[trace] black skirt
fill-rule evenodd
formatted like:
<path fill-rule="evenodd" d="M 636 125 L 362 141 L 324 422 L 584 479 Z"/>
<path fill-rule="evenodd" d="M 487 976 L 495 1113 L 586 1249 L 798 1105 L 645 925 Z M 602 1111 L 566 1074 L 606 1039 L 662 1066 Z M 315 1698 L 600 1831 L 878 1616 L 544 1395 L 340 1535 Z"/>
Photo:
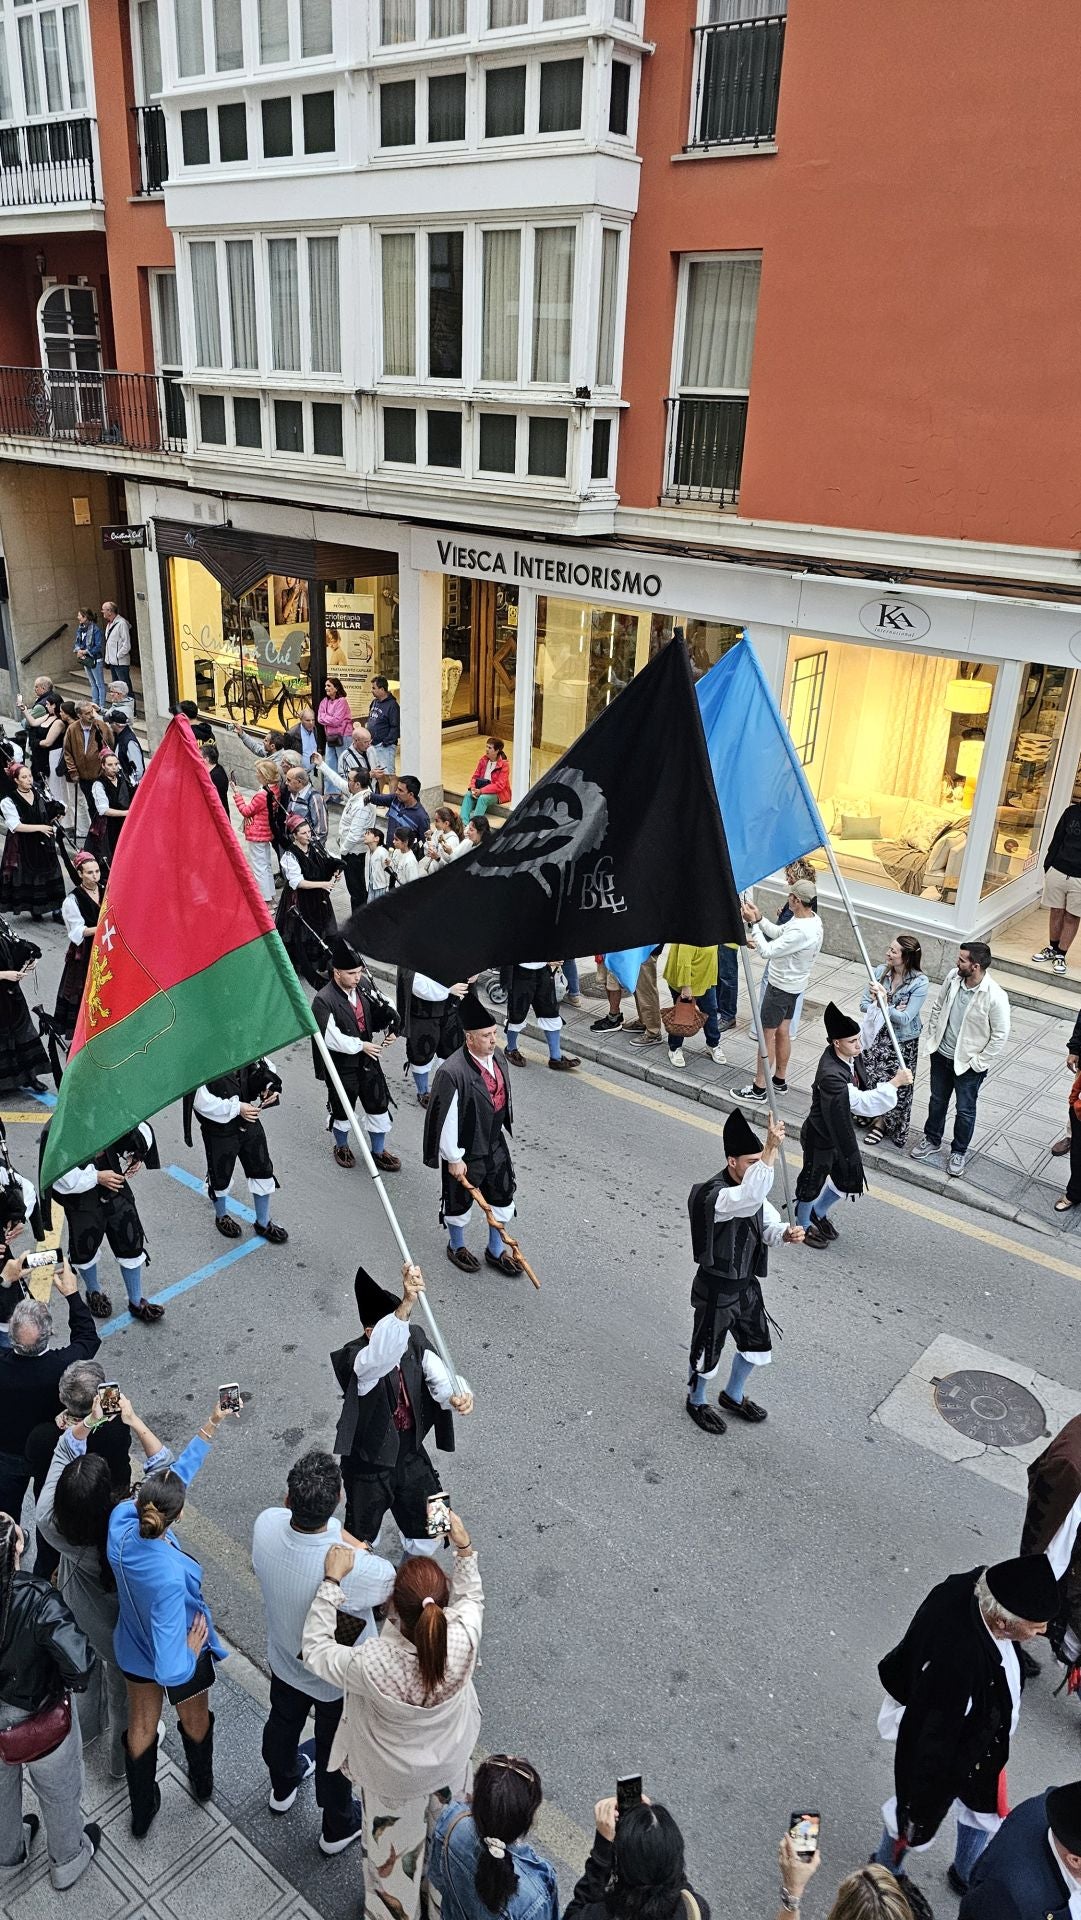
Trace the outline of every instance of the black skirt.
<path fill-rule="evenodd" d="M 21 988 L 13 983 L 0 983 L 0 1092 L 8 1092 L 27 1085 L 30 1079 L 48 1075 L 50 1070 L 47 1055 L 34 1026 Z"/>
<path fill-rule="evenodd" d="M 26 911 L 40 915 L 52 912 L 60 907 L 65 893 L 64 879 L 54 839 L 45 835 L 18 833 L 9 829 L 0 865 L 0 911 Z"/>
<path fill-rule="evenodd" d="M 61 1032 L 69 1039 L 73 1034 L 81 1006 L 92 946 L 92 938 L 89 934 L 78 944 L 70 943 L 66 952 L 54 1010 L 54 1019 Z"/>
<path fill-rule="evenodd" d="M 337 921 L 328 895 L 320 891 L 306 890 L 302 893 L 286 887 L 280 896 L 275 925 L 297 973 L 317 989 L 326 984 L 330 973 L 329 948 L 337 933 Z"/>

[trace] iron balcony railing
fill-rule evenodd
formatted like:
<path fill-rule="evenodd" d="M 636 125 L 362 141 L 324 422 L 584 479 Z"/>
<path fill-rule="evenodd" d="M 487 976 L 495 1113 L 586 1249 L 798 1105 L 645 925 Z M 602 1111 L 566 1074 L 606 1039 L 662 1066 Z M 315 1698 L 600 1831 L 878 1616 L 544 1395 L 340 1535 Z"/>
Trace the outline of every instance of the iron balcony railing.
<path fill-rule="evenodd" d="M 703 500 L 733 505 L 738 499 L 747 419 L 748 398 L 713 398 L 677 397 L 666 400 L 668 418 L 665 497 L 672 500 Z"/>
<path fill-rule="evenodd" d="M 94 123 L 89 117 L 69 120 L 0 128 L 0 209 L 98 203 L 99 199 L 94 160 Z"/>
<path fill-rule="evenodd" d="M 0 436 L 90 445 L 104 445 L 150 452 L 184 452 L 186 445 L 187 423 L 183 392 L 177 382 L 158 375 L 115 371 L 84 371 L 0 366 Z"/>
<path fill-rule="evenodd" d="M 160 193 L 168 177 L 167 148 L 164 112 L 160 105 L 135 106 L 131 110 L 136 122 L 140 177 L 139 192 L 143 196 Z"/>
<path fill-rule="evenodd" d="M 696 43 L 694 112 L 690 145 L 694 148 L 772 142 L 775 136 L 785 29 L 783 13 L 773 17 L 738 20 L 692 28 Z"/>

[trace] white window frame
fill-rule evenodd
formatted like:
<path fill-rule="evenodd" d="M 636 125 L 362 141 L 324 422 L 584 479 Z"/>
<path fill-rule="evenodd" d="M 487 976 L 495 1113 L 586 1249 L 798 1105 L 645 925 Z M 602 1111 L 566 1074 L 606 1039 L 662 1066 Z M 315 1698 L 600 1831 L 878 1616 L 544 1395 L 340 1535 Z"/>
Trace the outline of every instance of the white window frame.
<path fill-rule="evenodd" d="M 592 11 L 589 0 L 580 0 L 581 12 L 567 18 L 545 20 L 543 16 L 543 0 L 528 0 L 526 22 L 517 26 L 493 27 L 488 25 L 490 15 L 489 0 L 480 0 L 480 28 L 482 40 L 490 40 L 495 36 L 532 36 L 539 34 L 557 36 L 575 32 L 596 31 L 596 21 L 589 17 Z"/>
<path fill-rule="evenodd" d="M 320 471 L 343 472 L 356 469 L 355 410 L 347 406 L 345 394 L 324 394 L 292 389 L 270 391 L 235 379 L 226 386 L 213 385 L 209 380 L 200 379 L 191 392 L 195 450 L 203 458 L 229 457 L 242 463 L 288 459 L 308 463 Z M 312 406 L 322 404 L 340 404 L 342 415 L 342 454 L 332 455 L 315 452 Z M 278 400 L 294 401 L 303 408 L 303 445 L 301 451 L 284 453 L 276 446 L 274 402 Z M 260 405 L 261 447 L 236 443 L 233 401 L 255 399 Z M 201 429 L 201 401 L 206 398 L 220 399 L 224 402 L 226 435 L 225 442 L 203 440 Z"/>
<path fill-rule="evenodd" d="M 688 153 L 707 151 L 712 154 L 758 152 L 768 153 L 776 151 L 776 140 L 765 140 L 760 142 L 720 144 L 704 150 L 695 139 L 700 91 L 705 79 L 706 36 L 696 31 L 694 38 L 694 47 L 686 140 Z M 787 18 L 788 0 L 727 0 L 735 13 L 747 18 Z M 696 28 L 725 23 L 710 19 L 714 0 L 697 0 Z"/>
<path fill-rule="evenodd" d="M 715 249 L 687 253 L 680 256 L 677 280 L 677 292 L 668 396 L 678 404 L 681 400 L 742 399 L 749 401 L 751 387 L 712 388 L 684 386 L 681 377 L 686 325 L 689 307 L 690 268 L 695 264 L 724 262 L 757 261 L 761 267 L 764 257 L 761 249 Z M 673 485 L 670 456 L 674 458 L 676 442 L 673 435 L 670 448 L 666 447 L 663 493 L 669 494 Z M 757 333 L 758 314 L 756 308 L 755 337 Z"/>
<path fill-rule="evenodd" d="M 177 13 L 178 0 L 160 0 L 161 9 L 171 16 L 164 24 L 159 11 L 159 29 L 162 42 L 164 67 L 166 42 L 168 40 L 168 68 L 181 86 L 196 85 L 203 81 L 226 82 L 233 76 L 242 76 L 251 69 L 251 43 L 252 21 L 251 13 L 244 0 L 240 0 L 242 44 L 240 65 L 219 68 L 217 61 L 217 44 L 215 28 L 215 0 L 197 0 L 202 27 L 203 67 L 198 74 L 180 74 L 179 41 L 179 27 Z"/>
<path fill-rule="evenodd" d="M 222 385 L 257 385 L 289 397 L 301 381 L 307 397 L 340 396 L 345 388 L 344 372 L 312 372 L 310 288 L 308 241 L 335 238 L 338 244 L 339 282 L 339 348 L 344 367 L 348 344 L 342 313 L 347 268 L 346 237 L 338 227 L 304 228 L 270 232 L 244 229 L 186 235 L 183 247 L 184 272 L 178 279 L 181 308 L 181 329 L 187 366 L 207 391 Z M 212 244 L 215 249 L 219 327 L 223 361 L 230 361 L 232 336 L 228 296 L 226 241 L 249 240 L 253 243 L 259 362 L 257 369 L 207 368 L 195 361 L 190 247 L 194 244 Z M 297 369 L 275 369 L 272 365 L 269 248 L 270 240 L 291 240 L 297 244 L 297 275 L 301 366 Z"/>
<path fill-rule="evenodd" d="M 183 317 L 181 309 L 181 290 L 177 268 L 166 269 L 151 269 L 148 273 L 152 339 L 155 369 L 163 376 L 177 378 L 183 377 Z M 171 280 L 175 287 L 178 315 L 178 338 L 180 349 L 180 357 L 178 361 L 164 357 L 159 314 L 158 283 L 164 280 Z"/>
<path fill-rule="evenodd" d="M 156 94 L 152 93 L 147 83 L 142 50 L 142 37 L 139 22 L 139 10 L 140 0 L 129 0 L 130 41 L 132 56 L 133 78 L 138 105 L 159 105 L 166 83 L 165 78 L 167 54 L 171 57 L 171 50 L 166 45 L 166 38 L 171 29 L 171 22 L 166 22 L 163 28 L 163 11 L 170 6 L 170 0 L 148 0 L 154 7 L 157 15 L 159 48 L 162 67 L 162 91 Z"/>
<path fill-rule="evenodd" d="M 219 170 L 226 179 L 242 168 L 246 177 L 259 173 L 268 174 L 318 172 L 338 163 L 343 119 L 342 100 L 328 73 L 327 84 L 307 85 L 281 92 L 274 84 L 252 96 L 247 90 L 235 97 L 217 92 L 179 101 L 176 111 L 177 178 L 203 181 Z M 312 93 L 330 93 L 334 100 L 335 148 L 312 153 L 304 151 L 304 98 Z M 263 151 L 262 105 L 265 100 L 289 100 L 292 153 L 285 155 L 266 156 Z M 246 110 L 247 154 L 243 159 L 223 160 L 221 156 L 218 113 L 221 107 L 240 105 Z M 181 113 L 203 112 L 207 113 L 209 158 L 206 162 L 186 163 L 183 156 Z"/>
<path fill-rule="evenodd" d="M 93 64 L 86 0 L 20 0 L 17 11 L 13 0 L 7 0 L 0 14 L 0 33 L 3 37 L 6 54 L 8 88 L 12 109 L 11 118 L 2 124 L 9 125 L 95 117 Z M 55 14 L 61 79 L 64 101 L 58 108 L 48 105 L 41 17 L 48 13 Z M 71 105 L 71 82 L 63 17 L 69 6 L 76 13 L 79 23 L 85 104 Z M 26 95 L 21 50 L 19 21 L 32 21 L 34 57 L 38 96 L 37 110 L 31 111 Z"/>
<path fill-rule="evenodd" d="M 288 12 L 288 28 L 289 50 L 284 59 L 276 61 L 264 61 L 262 57 L 258 3 L 253 6 L 251 57 L 248 69 L 258 74 L 274 74 L 291 71 L 294 66 L 300 66 L 305 73 L 316 68 L 319 62 L 333 63 L 340 38 L 340 23 L 332 0 L 332 44 L 329 53 L 304 55 L 302 51 L 303 41 L 303 27 L 302 16 L 305 0 L 286 0 Z"/>
<path fill-rule="evenodd" d="M 430 45 L 434 48 L 455 48 L 467 44 L 471 30 L 471 0 L 465 0 L 465 24 L 461 33 L 448 36 L 433 36 L 431 29 L 431 0 L 415 0 L 414 36 L 408 40 L 383 42 L 381 32 L 381 0 L 367 0 L 371 10 L 371 49 L 373 56 L 387 56 Z"/>
<path fill-rule="evenodd" d="M 627 136 L 608 134 L 608 66 L 594 67 L 583 37 L 551 48 L 514 48 L 482 61 L 471 58 L 466 62 L 465 136 L 458 141 L 428 141 L 428 80 L 463 70 L 461 60 L 452 53 L 457 42 L 437 43 L 452 50 L 445 64 L 433 69 L 408 62 L 374 68 L 369 127 L 370 151 L 374 165 L 399 165 L 403 157 L 430 152 L 436 155 L 465 152 L 483 155 L 517 151 L 527 144 L 544 150 L 569 145 L 591 147 L 609 143 L 629 152 L 635 144 L 640 66 L 633 60 Z M 555 60 L 580 60 L 583 70 L 581 119 L 577 128 L 542 133 L 539 129 L 541 67 Z M 484 132 L 486 75 L 490 72 L 525 67 L 524 123 L 522 133 L 488 136 Z M 408 82 L 414 85 L 414 141 L 388 147 L 382 144 L 380 86 Z M 598 106 L 597 86 L 603 88 L 603 98 Z"/>

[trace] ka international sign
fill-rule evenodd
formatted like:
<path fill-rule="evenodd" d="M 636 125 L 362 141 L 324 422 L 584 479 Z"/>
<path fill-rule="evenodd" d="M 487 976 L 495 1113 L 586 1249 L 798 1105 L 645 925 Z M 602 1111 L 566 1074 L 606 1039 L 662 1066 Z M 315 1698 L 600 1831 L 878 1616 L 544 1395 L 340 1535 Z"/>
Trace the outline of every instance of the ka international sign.
<path fill-rule="evenodd" d="M 926 611 L 916 603 L 904 599 L 882 598 L 865 603 L 860 612 L 860 624 L 866 632 L 876 638 L 915 641 L 925 636 L 929 632 L 932 622 Z"/>
<path fill-rule="evenodd" d="M 540 546 L 521 547 L 512 540 L 415 533 L 412 542 L 412 564 L 422 570 L 487 578 L 519 586 L 533 586 L 545 591 L 553 589 L 653 603 L 662 602 L 664 585 L 661 575 L 652 570 L 651 558 L 609 550 L 602 552 Z"/>

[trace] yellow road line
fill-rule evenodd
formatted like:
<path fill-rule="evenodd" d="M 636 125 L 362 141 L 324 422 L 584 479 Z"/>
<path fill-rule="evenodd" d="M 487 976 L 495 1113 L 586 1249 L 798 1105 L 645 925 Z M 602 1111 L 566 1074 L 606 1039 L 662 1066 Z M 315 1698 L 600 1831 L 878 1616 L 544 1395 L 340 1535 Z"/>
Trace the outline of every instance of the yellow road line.
<path fill-rule="evenodd" d="M 876 1188 L 870 1196 L 872 1200 L 916 1216 L 971 1239 L 1007 1252 L 1042 1268 L 1074 1280 L 1081 1280 L 1081 1267 L 1041 1248 L 1031 1248 L 995 1230 L 975 1224 L 920 1201 Z M 581 1069 L 576 1078 L 610 1096 L 647 1109 L 719 1138 L 723 1131 L 723 1121 L 713 1121 L 690 1109 L 686 1109 Z"/>
<path fill-rule="evenodd" d="M 39 1108 L 33 1111 L 0 1110 L 0 1120 L 6 1123 L 19 1122 L 36 1122 L 40 1127 L 44 1122 L 44 1109 Z"/>

